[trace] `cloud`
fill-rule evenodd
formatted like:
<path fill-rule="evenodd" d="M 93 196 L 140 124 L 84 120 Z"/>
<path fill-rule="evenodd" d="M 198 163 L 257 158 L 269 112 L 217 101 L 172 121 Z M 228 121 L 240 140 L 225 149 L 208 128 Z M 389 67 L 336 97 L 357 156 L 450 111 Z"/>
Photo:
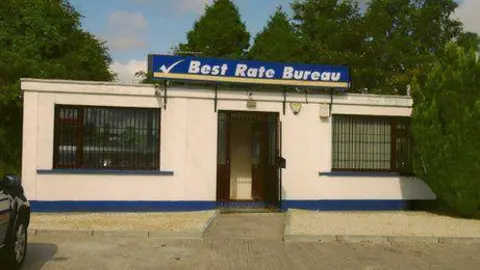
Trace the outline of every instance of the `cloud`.
<path fill-rule="evenodd" d="M 196 13 L 201 13 L 204 11 L 206 4 L 209 4 L 213 1 L 209 0 L 179 0 L 181 1 L 176 1 L 176 3 L 181 11 L 192 11 Z"/>
<path fill-rule="evenodd" d="M 193 12 L 197 14 L 201 14 L 204 10 L 206 4 L 212 4 L 213 0 L 159 0 L 130 0 L 134 3 L 144 5 L 152 5 L 157 6 L 159 10 L 164 10 L 174 11 L 177 13 L 182 13 Z"/>
<path fill-rule="evenodd" d="M 109 46 L 113 51 L 126 51 L 132 49 L 138 48 L 142 48 L 146 47 L 147 43 L 146 42 L 142 37 L 138 36 L 135 34 L 128 34 L 124 35 L 120 35 L 107 38 L 107 43 Z"/>
<path fill-rule="evenodd" d="M 113 62 L 110 67 L 111 71 L 112 71 L 118 75 L 117 80 L 117 82 L 129 84 L 134 83 L 138 83 L 140 79 L 135 77 L 135 73 L 139 71 L 146 71 L 147 69 L 147 61 L 143 60 L 131 60 L 127 63 Z"/>
<path fill-rule="evenodd" d="M 459 5 L 455 12 L 454 17 L 459 19 L 464 25 L 464 29 L 467 31 L 474 32 L 480 34 L 480 16 L 478 16 L 478 12 L 480 9 L 480 0 L 463 0 Z"/>
<path fill-rule="evenodd" d="M 144 48 L 147 45 L 145 39 L 148 22 L 142 13 L 137 12 L 115 11 L 109 15 L 106 30 L 105 38 L 109 47 L 114 51 L 126 51 L 132 49 Z"/>
<path fill-rule="evenodd" d="M 145 30 L 148 26 L 148 25 L 147 21 L 143 15 L 143 14 L 136 12 L 117 11 L 110 14 L 108 19 L 108 23 L 113 26 L 118 27 L 124 27 L 129 28 L 132 30 Z"/>

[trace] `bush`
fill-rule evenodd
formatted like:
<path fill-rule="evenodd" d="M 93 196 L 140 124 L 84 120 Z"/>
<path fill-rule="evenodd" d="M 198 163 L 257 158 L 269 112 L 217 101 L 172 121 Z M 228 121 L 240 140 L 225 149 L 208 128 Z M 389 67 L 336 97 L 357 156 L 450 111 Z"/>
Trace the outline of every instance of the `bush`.
<path fill-rule="evenodd" d="M 473 217 L 480 208 L 480 63 L 475 52 L 466 52 L 452 43 L 447 46 L 444 56 L 431 66 L 423 78 L 418 78 L 412 86 L 413 105 L 412 120 L 412 130 L 415 143 L 414 171 L 419 178 L 426 182 L 436 194 L 438 199 L 451 211 L 455 214 L 464 217 Z"/>

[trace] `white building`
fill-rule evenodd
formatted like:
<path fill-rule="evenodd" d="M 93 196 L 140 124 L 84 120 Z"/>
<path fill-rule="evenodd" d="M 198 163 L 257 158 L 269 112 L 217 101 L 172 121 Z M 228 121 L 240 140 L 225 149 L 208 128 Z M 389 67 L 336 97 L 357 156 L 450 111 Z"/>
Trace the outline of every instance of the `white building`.
<path fill-rule="evenodd" d="M 403 96 L 382 96 L 355 94 L 343 94 L 284 92 L 277 90 L 213 89 L 169 86 L 165 92 L 150 85 L 126 85 L 98 82 L 23 79 L 21 85 L 24 95 L 23 149 L 22 175 L 24 187 L 35 211 L 144 211 L 195 210 L 234 206 L 241 203 L 243 207 L 261 206 L 329 210 L 381 210 L 404 209 L 410 201 L 436 199 L 426 184 L 412 176 L 401 174 L 409 172 L 408 120 L 411 113 L 411 99 Z"/>

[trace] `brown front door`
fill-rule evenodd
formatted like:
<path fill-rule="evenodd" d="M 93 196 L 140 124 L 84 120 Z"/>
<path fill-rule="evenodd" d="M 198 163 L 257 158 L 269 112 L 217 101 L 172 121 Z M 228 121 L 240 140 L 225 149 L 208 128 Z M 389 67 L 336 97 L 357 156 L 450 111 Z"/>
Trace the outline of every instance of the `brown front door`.
<path fill-rule="evenodd" d="M 229 202 L 230 198 L 230 134 L 231 114 L 228 112 L 219 112 L 218 121 L 218 135 L 217 158 L 217 201 L 222 207 Z"/>
<path fill-rule="evenodd" d="M 268 126 L 266 121 L 261 121 L 264 119 L 260 117 L 253 124 L 252 156 L 252 198 L 256 201 L 264 201 L 265 197 L 265 191 L 268 186 L 265 186 L 265 180 L 267 176 L 268 162 Z"/>
<path fill-rule="evenodd" d="M 251 122 L 251 157 L 251 196 L 253 201 L 265 203 L 266 206 L 276 208 L 281 200 L 281 175 L 277 160 L 281 153 L 280 123 L 278 114 L 272 113 L 259 113 L 249 112 L 246 120 Z M 229 207 L 232 200 L 230 195 L 232 166 L 231 162 L 232 150 L 231 151 L 232 142 L 231 129 L 235 112 L 219 112 L 218 121 L 217 170 L 217 202 L 220 207 Z"/>
<path fill-rule="evenodd" d="M 266 133 L 267 135 L 266 149 L 267 155 L 267 159 L 265 165 L 265 176 L 264 185 L 268 187 L 265 191 L 264 196 L 264 200 L 268 208 L 269 207 L 276 208 L 280 207 L 281 195 L 281 169 L 279 166 L 279 159 L 281 156 L 281 124 L 278 118 L 278 114 L 268 114 L 268 121 L 266 125 L 267 129 Z"/>

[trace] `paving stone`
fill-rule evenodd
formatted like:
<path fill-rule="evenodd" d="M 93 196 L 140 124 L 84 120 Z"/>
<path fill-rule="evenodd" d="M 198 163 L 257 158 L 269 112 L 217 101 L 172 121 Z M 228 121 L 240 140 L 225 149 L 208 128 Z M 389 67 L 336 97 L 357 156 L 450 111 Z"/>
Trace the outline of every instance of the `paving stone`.
<path fill-rule="evenodd" d="M 435 244 L 439 242 L 437 237 L 430 237 L 410 236 L 389 236 L 388 239 L 389 242 L 400 243 L 430 243 Z"/>
<path fill-rule="evenodd" d="M 284 237 L 284 241 L 287 242 L 315 242 L 330 243 L 338 241 L 335 235 L 322 235 L 324 236 L 318 235 L 285 235 Z"/>
<path fill-rule="evenodd" d="M 383 243 L 387 242 L 387 237 L 383 236 L 373 236 L 349 235 L 339 235 L 336 237 L 339 242 L 354 243 L 364 242 L 377 243 Z"/>
<path fill-rule="evenodd" d="M 57 270 L 62 269 L 74 270 L 97 269 L 137 269 L 141 270 L 158 269 L 198 270 L 223 269 L 263 269 L 267 270 L 316 269 L 364 270 L 397 269 L 477 269 L 480 264 L 479 250 L 480 244 L 470 245 L 461 244 L 427 245 L 414 243 L 404 244 L 384 244 L 295 242 L 285 243 L 278 239 L 236 240 L 232 239 L 180 240 L 172 240 L 151 238 L 91 237 L 61 237 L 53 235 L 33 235 L 29 240 L 28 252 L 23 269 Z"/>
<path fill-rule="evenodd" d="M 38 230 L 33 229 L 31 229 L 36 231 L 36 235 L 46 235 L 65 236 L 91 236 L 93 235 L 93 231 L 89 230 L 52 230 L 36 229 Z"/>
<path fill-rule="evenodd" d="M 460 237 L 462 238 L 452 237 L 441 237 L 437 240 L 442 244 L 480 244 L 480 237 L 476 238 L 466 238 Z"/>
<path fill-rule="evenodd" d="M 150 232 L 149 233 L 149 237 L 153 238 L 170 239 L 199 239 L 199 240 L 203 239 L 203 232 L 179 232 L 159 231 L 152 231 Z"/>
<path fill-rule="evenodd" d="M 245 214 L 220 214 L 212 224 L 207 236 L 207 238 L 238 239 L 282 239 L 284 235 L 285 225 L 285 221 L 284 214 L 280 213 L 253 213 Z"/>
<path fill-rule="evenodd" d="M 149 235 L 148 231 L 110 231 L 96 230 L 98 231 L 93 231 L 93 236 L 98 237 L 148 237 Z"/>

